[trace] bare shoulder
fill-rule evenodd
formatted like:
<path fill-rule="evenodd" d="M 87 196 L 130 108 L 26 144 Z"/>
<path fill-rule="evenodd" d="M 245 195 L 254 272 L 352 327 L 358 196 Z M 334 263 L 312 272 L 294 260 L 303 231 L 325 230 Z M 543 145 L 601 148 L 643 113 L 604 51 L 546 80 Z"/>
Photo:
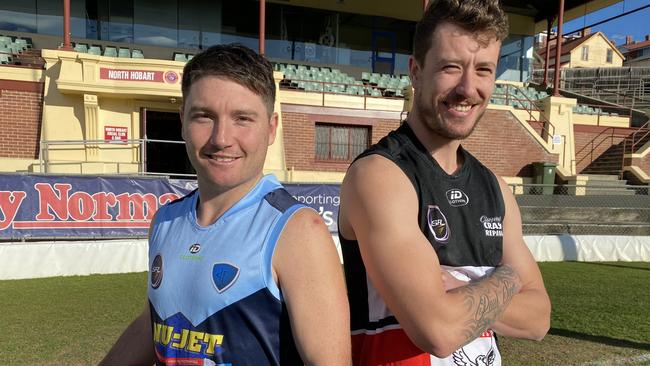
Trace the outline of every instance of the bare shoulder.
<path fill-rule="evenodd" d="M 322 219 L 314 210 L 307 208 L 303 208 L 295 212 L 289 220 L 283 230 L 279 238 L 273 260 L 273 265 L 274 271 L 278 276 L 280 281 L 282 281 L 282 273 L 289 273 L 299 269 L 308 270 L 310 266 L 320 259 L 325 259 L 330 260 L 335 259 L 338 264 L 338 255 L 332 238 L 327 227 Z"/>
<path fill-rule="evenodd" d="M 341 203 L 339 213 L 339 230 L 347 239 L 353 239 L 358 235 L 357 231 L 363 226 L 379 228 L 387 228 L 386 225 L 401 227 L 409 227 L 413 224 L 417 224 L 417 212 L 418 208 L 416 191 L 406 174 L 392 161 L 380 155 L 370 155 L 355 162 L 349 169 L 341 187 Z M 390 210 L 385 209 L 390 206 Z"/>

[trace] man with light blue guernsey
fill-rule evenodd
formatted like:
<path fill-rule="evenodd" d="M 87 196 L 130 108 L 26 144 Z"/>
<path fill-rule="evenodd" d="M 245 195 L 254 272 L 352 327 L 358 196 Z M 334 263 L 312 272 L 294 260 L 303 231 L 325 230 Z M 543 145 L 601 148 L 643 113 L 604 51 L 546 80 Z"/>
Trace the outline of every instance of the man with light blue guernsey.
<path fill-rule="evenodd" d="M 217 45 L 196 56 L 185 66 L 182 83 L 183 103 L 181 111 L 182 131 L 189 158 L 197 173 L 198 190 L 161 208 L 153 219 L 150 231 L 148 303 L 142 314 L 131 323 L 103 361 L 102 365 L 292 365 L 348 365 L 350 361 L 349 315 L 342 270 L 331 236 L 318 214 L 295 201 L 272 175 L 263 176 L 263 167 L 268 146 L 275 140 L 278 117 L 274 112 L 275 88 L 271 63 L 242 45 Z"/>

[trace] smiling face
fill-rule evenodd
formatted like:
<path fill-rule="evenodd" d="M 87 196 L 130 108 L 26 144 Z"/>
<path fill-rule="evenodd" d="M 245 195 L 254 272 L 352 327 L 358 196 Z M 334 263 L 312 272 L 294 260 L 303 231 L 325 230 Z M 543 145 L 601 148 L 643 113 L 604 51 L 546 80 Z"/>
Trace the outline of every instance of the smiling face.
<path fill-rule="evenodd" d="M 413 111 L 417 120 L 426 126 L 429 131 L 441 137 L 452 140 L 463 139 L 470 135 L 488 105 L 493 90 L 500 47 L 500 43 L 496 38 L 470 32 L 452 23 L 445 22 L 437 26 L 432 36 L 431 45 L 424 60 L 424 65 L 420 65 L 412 56 L 408 63 L 415 92 Z"/>
<path fill-rule="evenodd" d="M 251 189 L 261 177 L 268 146 L 274 141 L 277 124 L 277 114 L 270 115 L 266 105 L 261 97 L 242 85 L 223 77 L 213 76 L 205 76 L 193 82 L 185 99 L 181 113 L 183 139 L 186 143 L 187 154 L 197 173 L 197 178 L 201 192 L 211 192 L 217 194 L 233 190 L 244 193 Z"/>

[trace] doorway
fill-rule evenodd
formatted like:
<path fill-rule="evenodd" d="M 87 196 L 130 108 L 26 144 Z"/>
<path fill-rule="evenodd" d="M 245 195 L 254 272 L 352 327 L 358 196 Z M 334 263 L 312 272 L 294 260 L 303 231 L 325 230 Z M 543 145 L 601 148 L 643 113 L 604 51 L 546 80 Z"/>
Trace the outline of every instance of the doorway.
<path fill-rule="evenodd" d="M 146 173 L 159 173 L 167 175 L 173 178 L 188 178 L 177 174 L 196 174 L 188 159 L 184 144 L 174 143 L 174 141 L 182 141 L 180 116 L 178 112 L 172 112 L 154 111 L 143 108 L 142 113 L 144 117 L 143 122 L 146 140 Z"/>

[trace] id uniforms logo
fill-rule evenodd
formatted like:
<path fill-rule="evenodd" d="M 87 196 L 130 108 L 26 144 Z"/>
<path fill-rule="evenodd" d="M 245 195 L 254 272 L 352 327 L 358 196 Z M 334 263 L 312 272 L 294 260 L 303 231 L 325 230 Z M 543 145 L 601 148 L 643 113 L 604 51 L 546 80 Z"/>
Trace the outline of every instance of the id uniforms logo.
<path fill-rule="evenodd" d="M 448 201 L 451 206 L 455 207 L 464 206 L 468 204 L 469 202 L 469 197 L 462 191 L 458 189 L 451 189 L 446 192 L 446 196 Z"/>
<path fill-rule="evenodd" d="M 450 231 L 449 226 L 447 220 L 445 216 L 437 205 L 429 205 L 428 208 L 427 220 L 430 231 L 434 237 L 435 240 L 442 243 L 447 242 L 450 236 Z"/>

